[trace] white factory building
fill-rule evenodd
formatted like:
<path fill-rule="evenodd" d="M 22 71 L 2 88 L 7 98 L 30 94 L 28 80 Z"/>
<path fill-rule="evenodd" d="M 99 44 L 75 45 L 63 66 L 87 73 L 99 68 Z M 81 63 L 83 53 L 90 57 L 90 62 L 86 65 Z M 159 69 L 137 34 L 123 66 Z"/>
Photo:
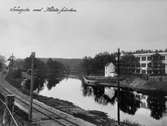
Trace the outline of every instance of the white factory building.
<path fill-rule="evenodd" d="M 154 53 L 141 53 L 139 54 L 133 54 L 134 56 L 139 58 L 140 66 L 140 74 L 148 74 L 148 70 L 149 64 L 151 61 L 151 55 L 156 54 Z M 165 72 L 167 75 L 167 52 L 159 52 L 159 53 L 162 57 L 162 61 L 165 65 Z"/>
<path fill-rule="evenodd" d="M 112 77 L 116 76 L 115 69 L 115 65 L 111 62 L 107 64 L 106 63 L 105 69 L 104 73 L 105 71 L 105 77 Z"/>

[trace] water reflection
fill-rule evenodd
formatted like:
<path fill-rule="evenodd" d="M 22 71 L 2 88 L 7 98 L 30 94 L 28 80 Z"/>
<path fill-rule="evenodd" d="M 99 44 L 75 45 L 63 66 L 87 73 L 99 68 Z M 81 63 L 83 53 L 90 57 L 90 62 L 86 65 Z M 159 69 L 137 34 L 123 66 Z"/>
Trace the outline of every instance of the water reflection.
<path fill-rule="evenodd" d="M 122 90 L 120 92 L 120 108 L 123 112 L 133 115 L 135 114 L 138 108 L 140 108 L 140 99 L 138 99 L 134 93 L 130 91 Z"/>
<path fill-rule="evenodd" d="M 63 80 L 53 88 L 49 91 L 46 84 L 45 87 L 41 92 L 40 90 L 40 95 L 56 98 L 64 100 L 69 101 L 82 108 L 86 110 L 93 110 L 105 112 L 110 118 L 117 119 L 117 88 L 107 87 L 94 87 L 83 84 L 80 79 L 73 79 L 70 78 Z M 146 126 L 166 126 L 167 120 L 167 111 L 163 111 L 166 109 L 165 102 L 167 106 L 167 104 L 165 96 L 166 95 L 159 92 L 155 94 L 155 92 L 151 93 L 145 92 L 138 92 L 130 90 L 123 90 L 122 88 L 120 93 L 121 99 L 120 117 L 121 121 L 126 120 L 130 120 Z M 158 117 L 154 115 L 158 115 L 159 119 L 154 117 Z"/>
<path fill-rule="evenodd" d="M 66 77 L 64 76 L 60 76 L 56 78 L 55 77 L 53 78 L 51 77 L 46 79 L 47 88 L 50 90 L 54 87 L 59 83 L 61 82 L 59 81 L 61 81 Z"/>
<path fill-rule="evenodd" d="M 166 101 L 165 96 L 159 93 L 154 93 L 156 94 L 149 95 L 147 100 L 148 106 L 148 107 L 151 111 L 151 117 L 153 117 L 153 118 L 158 120 L 162 118 L 163 114 L 164 113 L 165 113 L 166 108 L 165 103 Z"/>
<path fill-rule="evenodd" d="M 163 117 L 163 113 L 165 113 L 166 108 L 165 104 L 166 100 L 165 95 L 160 92 L 156 93 L 147 93 L 145 94 L 139 93 L 125 89 L 121 89 L 120 92 L 120 110 L 125 113 L 127 113 L 131 115 L 135 115 L 136 111 L 140 108 L 146 108 L 150 110 L 151 112 L 151 117 L 157 120 L 161 119 Z M 114 105 L 117 100 L 118 100 L 117 95 L 117 90 L 116 88 L 100 86 L 89 86 L 83 83 L 82 84 L 82 90 L 83 96 L 92 96 L 97 103 L 105 105 L 109 104 Z"/>
<path fill-rule="evenodd" d="M 88 86 L 84 84 L 82 84 L 82 90 L 83 96 L 94 96 L 94 100 L 98 103 L 100 104 L 107 105 L 108 103 L 113 104 L 115 103 L 116 95 L 115 91 L 111 89 L 114 89 L 112 88 L 108 88 L 108 89 L 103 86 Z M 111 94 L 106 94 L 106 91 L 108 91 L 111 90 L 114 92 L 113 95 L 112 97 Z"/>
<path fill-rule="evenodd" d="M 84 88 L 82 90 L 83 96 L 89 96 L 93 95 L 93 88 L 89 86 L 82 84 L 82 88 Z"/>
<path fill-rule="evenodd" d="M 34 74 L 34 84 L 35 82 L 33 89 L 34 90 L 35 90 L 39 93 L 42 89 L 43 91 L 44 86 L 48 86 L 47 87 L 49 90 L 53 88 L 51 87 L 54 87 L 63 80 L 66 76 L 63 74 L 56 74 L 51 72 L 46 75 L 48 76 L 41 75 L 40 73 L 36 74 Z M 30 86 L 31 80 L 26 78 L 26 77 L 24 79 L 21 83 L 21 84 L 25 90 L 30 89 Z M 25 73 L 24 77 L 25 76 L 27 75 Z"/>

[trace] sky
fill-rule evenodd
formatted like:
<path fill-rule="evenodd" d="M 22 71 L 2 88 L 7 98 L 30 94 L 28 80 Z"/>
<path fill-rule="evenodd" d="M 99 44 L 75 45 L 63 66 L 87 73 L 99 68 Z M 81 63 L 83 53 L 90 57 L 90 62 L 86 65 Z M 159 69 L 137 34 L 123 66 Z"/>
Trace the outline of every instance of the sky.
<path fill-rule="evenodd" d="M 167 0 L 34 0 L 0 0 L 0 54 L 9 57 L 13 53 L 16 58 L 22 58 L 30 56 L 31 52 L 35 51 L 37 57 L 47 57 L 70 58 L 81 58 L 85 56 L 95 56 L 97 53 L 106 51 L 111 52 L 115 52 L 118 48 L 129 51 L 139 49 L 163 49 L 167 48 Z M 73 8 L 77 10 L 77 12 L 66 12 L 59 14 L 55 12 L 23 12 L 20 14 L 9 10 L 15 6 L 17 7 L 33 9 L 38 8 L 45 8 L 53 6 L 56 8 L 61 8 L 65 7 L 69 8 Z"/>

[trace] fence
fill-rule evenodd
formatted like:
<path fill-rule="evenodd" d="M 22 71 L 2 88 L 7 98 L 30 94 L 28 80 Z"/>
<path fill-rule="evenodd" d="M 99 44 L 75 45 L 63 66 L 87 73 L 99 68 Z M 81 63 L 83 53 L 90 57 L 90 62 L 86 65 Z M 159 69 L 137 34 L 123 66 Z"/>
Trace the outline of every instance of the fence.
<path fill-rule="evenodd" d="M 4 98 L 0 97 L 0 125 L 5 126 L 24 126 L 23 122 L 22 124 L 21 121 L 20 119 L 18 124 L 18 121 L 16 121 L 16 117 L 14 117 L 15 113 L 14 115 L 14 96 L 12 95 L 8 95 L 5 99 L 4 101 Z"/>

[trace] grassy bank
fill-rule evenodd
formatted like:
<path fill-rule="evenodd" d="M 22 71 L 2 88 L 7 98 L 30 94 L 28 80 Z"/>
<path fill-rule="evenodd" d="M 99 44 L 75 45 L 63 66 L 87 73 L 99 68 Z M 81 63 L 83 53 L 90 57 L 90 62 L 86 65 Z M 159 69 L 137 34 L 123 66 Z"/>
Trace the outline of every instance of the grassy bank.
<path fill-rule="evenodd" d="M 161 92 L 165 94 L 167 94 L 167 80 L 149 80 L 149 79 L 147 80 L 142 78 L 136 77 L 130 77 L 132 78 L 127 78 L 119 83 L 121 84 L 121 85 L 134 90 L 142 92 Z"/>
<path fill-rule="evenodd" d="M 166 94 L 167 94 L 167 76 L 161 77 L 150 77 L 150 78 L 134 76 L 123 76 L 119 77 L 120 82 L 120 86 L 121 88 L 125 88 L 138 91 L 141 92 L 162 92 Z M 94 82 L 95 80 L 96 84 L 100 85 L 104 85 L 109 86 L 109 85 L 114 87 L 117 86 L 117 82 L 118 78 L 116 77 L 111 78 L 111 77 L 94 76 L 89 76 L 85 77 L 89 80 L 90 80 L 90 84 L 92 79 Z"/>

